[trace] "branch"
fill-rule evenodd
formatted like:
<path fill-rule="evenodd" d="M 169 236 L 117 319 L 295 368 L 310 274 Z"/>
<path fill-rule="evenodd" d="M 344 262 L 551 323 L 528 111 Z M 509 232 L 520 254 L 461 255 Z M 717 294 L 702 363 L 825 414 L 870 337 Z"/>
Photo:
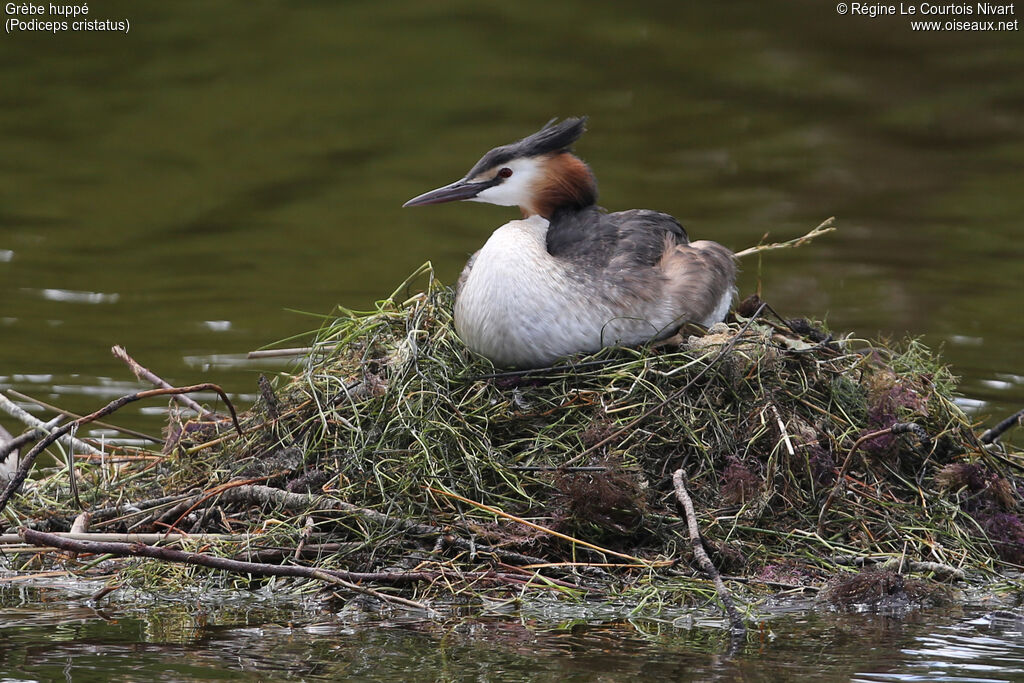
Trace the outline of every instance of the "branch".
<path fill-rule="evenodd" d="M 312 567 L 293 565 L 273 565 L 236 560 L 199 553 L 195 553 L 136 543 L 124 543 L 78 540 L 33 530 L 22 527 L 18 532 L 24 541 L 38 546 L 53 547 L 76 553 L 109 554 L 119 556 L 141 556 L 168 562 L 191 564 L 241 574 L 309 578 L 345 587 L 353 591 L 371 595 L 383 601 L 396 603 L 426 611 L 431 611 L 425 605 L 396 596 L 385 594 L 370 588 L 356 585 L 351 581 L 378 580 L 387 577 L 394 583 L 407 583 L 433 580 L 438 574 L 429 572 L 359 573 L 335 570 L 323 570 Z"/>
<path fill-rule="evenodd" d="M 251 534 L 181 534 L 151 533 L 89 533 L 55 532 L 46 535 L 60 538 L 81 541 L 106 542 L 116 542 L 126 544 L 138 544 L 173 543 L 188 539 L 202 542 L 207 541 L 244 541 L 252 538 Z M 22 534 L 0 534 L 0 545 L 9 545 L 23 542 Z"/>
<path fill-rule="evenodd" d="M 303 356 L 309 355 L 317 349 L 314 347 L 297 347 L 295 348 L 289 348 L 262 350 L 255 350 L 247 352 L 247 359 L 258 359 Z"/>
<path fill-rule="evenodd" d="M 992 428 L 984 432 L 980 437 L 980 441 L 984 444 L 990 444 L 997 440 L 1000 436 L 1011 428 L 1020 424 L 1024 421 L 1024 408 L 1002 421 Z"/>
<path fill-rule="evenodd" d="M 0 393 L 0 409 L 37 431 L 46 434 L 52 433 L 49 423 L 45 423 L 16 405 L 2 393 Z M 62 435 L 59 440 L 62 445 L 71 450 L 99 456 L 102 452 L 89 444 L 69 436 Z"/>
<path fill-rule="evenodd" d="M 450 572 L 443 569 L 402 571 L 356 572 L 341 570 L 330 570 L 298 565 L 278 565 L 238 560 L 206 554 L 189 552 L 135 542 L 129 543 L 111 542 L 85 539 L 88 534 L 80 534 L 72 538 L 67 534 L 46 533 L 21 527 L 19 537 L 27 543 L 42 547 L 51 547 L 74 553 L 107 554 L 123 557 L 130 556 L 145 557 L 161 561 L 196 565 L 238 574 L 308 578 L 339 586 L 389 602 L 430 612 L 430 608 L 423 604 L 394 595 L 383 593 L 367 586 L 355 584 L 369 582 L 399 586 L 423 582 L 432 582 L 444 577 L 454 577 L 462 580 L 494 582 L 541 589 L 557 587 L 588 591 L 586 587 L 542 576 L 535 576 L 533 572 L 524 572 L 529 578 L 491 571 L 475 572 Z M 193 536 L 181 535 L 178 539 L 191 538 L 199 540 L 230 539 L 229 535 L 206 534 Z M 158 534 L 145 534 L 138 537 L 147 539 L 163 536 Z"/>
<path fill-rule="evenodd" d="M 714 567 L 703 546 L 692 501 L 686 489 L 683 470 L 680 468 L 673 473 L 673 480 L 676 497 L 684 510 L 687 521 L 689 533 L 694 554 L 703 571 L 712 579 L 717 593 L 724 607 L 734 637 L 744 636 L 746 632 L 746 626 L 733 601 L 731 594 L 725 585 L 718 570 Z"/>
<path fill-rule="evenodd" d="M 7 393 L 12 397 L 31 402 L 43 408 L 59 414 L 66 418 L 77 419 L 81 416 L 28 395 L 10 388 Z M 156 443 L 164 444 L 164 440 L 160 438 L 141 432 L 120 426 L 96 420 L 93 424 L 105 428 L 114 430 L 127 435 L 132 436 Z"/>
<path fill-rule="evenodd" d="M 46 433 L 42 428 L 34 428 L 21 434 L 17 437 L 11 437 L 8 433 L 5 438 L 4 435 L 0 433 L 0 439 L 0 463 L 6 460 L 11 454 L 16 452 L 22 447 L 28 444 L 36 441 Z M 52 427 L 57 425 L 61 421 L 63 415 L 46 424 Z"/>
<path fill-rule="evenodd" d="M 131 402 L 156 396 L 174 395 L 202 391 L 215 391 L 224 401 L 230 412 L 234 426 L 240 436 L 242 432 L 234 407 L 225 392 L 217 384 L 204 383 L 185 387 L 149 390 L 126 395 L 114 400 L 96 412 L 77 419 L 53 431 L 36 444 L 23 459 L 17 471 L 8 483 L 0 498 L 0 513 L 4 510 L 11 497 L 18 491 L 28 475 L 35 460 L 41 452 L 68 432 L 92 421 L 112 413 Z"/>
<path fill-rule="evenodd" d="M 138 379 L 148 381 L 158 388 L 171 388 L 171 385 L 151 371 L 140 364 L 131 357 L 123 346 L 115 345 L 110 349 L 114 357 L 126 363 Z M 204 408 L 189 397 L 184 395 L 175 395 L 174 400 L 197 413 L 199 417 L 215 417 L 216 414 Z"/>

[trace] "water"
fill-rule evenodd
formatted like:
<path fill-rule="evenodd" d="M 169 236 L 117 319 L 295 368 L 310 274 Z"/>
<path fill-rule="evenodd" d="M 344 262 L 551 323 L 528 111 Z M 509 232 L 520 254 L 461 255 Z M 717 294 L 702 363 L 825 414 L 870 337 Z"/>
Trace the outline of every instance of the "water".
<path fill-rule="evenodd" d="M 128 33 L 3 34 L 0 40 L 0 385 L 82 413 L 140 386 L 108 349 L 118 343 L 173 384 L 217 381 L 244 407 L 254 394 L 256 374 L 286 366 L 243 362 L 245 352 L 313 329 L 338 304 L 359 309 L 388 294 L 423 261 L 432 260 L 441 278 L 452 283 L 466 258 L 512 211 L 474 204 L 402 209 L 405 199 L 459 177 L 486 149 L 530 133 L 553 115 L 590 114 L 590 129 L 577 148 L 595 170 L 607 208 L 650 207 L 676 214 L 695 238 L 713 238 L 737 250 L 761 240 L 796 237 L 834 214 L 841 230 L 807 247 L 743 262 L 741 295 L 757 290 L 786 316 L 825 317 L 833 329 L 863 335 L 919 336 L 943 352 L 962 380 L 963 405 L 988 425 L 1024 405 L 1021 217 L 1024 213 L 1024 50 L 1020 32 L 911 32 L 902 17 L 838 16 L 830 2 L 649 3 L 641 7 L 612 2 L 514 3 L 435 2 L 145 3 L 113 0 L 90 6 L 90 18 L 131 19 Z M 920 613 L 911 617 L 840 617 L 812 612 L 771 622 L 771 637 L 730 659 L 719 632 L 697 629 L 652 638 L 628 623 L 560 629 L 494 625 L 482 639 L 404 623 L 363 629 L 335 619 L 262 634 L 278 617 L 261 613 L 171 637 L 147 632 L 144 616 L 128 610 L 113 623 L 85 613 L 46 615 L 28 598 L 24 623 L 5 610 L 5 637 L 19 639 L 17 678 L 60 678 L 65 668 L 117 665 L 121 676 L 141 680 L 174 668 L 179 679 L 246 671 L 248 652 L 265 659 L 298 677 L 374 672 L 383 680 L 427 668 L 486 678 L 501 665 L 545 679 L 653 672 L 675 676 L 768 678 L 757 662 L 766 656 L 793 673 L 824 669 L 836 679 L 943 675 L 999 679 L 987 666 L 1008 667 L 1012 679 L 1023 661 L 1018 630 L 980 625 L 971 614 Z M 157 433 L 163 406 L 137 403 L 120 411 L 111 421 Z"/>
<path fill-rule="evenodd" d="M 744 642 L 734 647 L 724 631 L 698 625 L 694 619 L 580 618 L 588 608 L 576 607 L 577 616 L 535 610 L 531 614 L 424 621 L 413 614 L 373 615 L 351 605 L 336 610 L 317 610 L 318 601 L 273 597 L 266 591 L 246 596 L 222 595 L 137 596 L 135 604 L 120 598 L 114 605 L 93 606 L 84 590 L 71 591 L 65 586 L 32 584 L 0 587 L 4 619 L 0 627 L 0 654 L 7 680 L 248 680 L 257 679 L 394 681 L 473 680 L 563 681 L 647 679 L 654 680 L 699 680 L 1014 681 L 1024 677 L 1024 622 L 1019 614 L 975 607 L 887 615 L 831 612 L 781 605 L 769 610 Z"/>

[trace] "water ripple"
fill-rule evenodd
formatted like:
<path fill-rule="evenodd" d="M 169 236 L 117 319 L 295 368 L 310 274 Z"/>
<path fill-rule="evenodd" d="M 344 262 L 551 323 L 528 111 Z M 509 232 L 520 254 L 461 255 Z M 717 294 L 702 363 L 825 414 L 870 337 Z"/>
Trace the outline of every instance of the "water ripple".
<path fill-rule="evenodd" d="M 50 288 L 38 289 L 24 288 L 23 291 L 35 294 L 46 300 L 58 302 L 93 304 L 116 303 L 120 297 L 120 293 L 108 293 Z"/>
<path fill-rule="evenodd" d="M 1024 676 L 1024 642 L 1021 638 L 1020 620 L 1000 618 L 997 614 L 989 614 L 977 619 L 940 628 L 928 634 L 917 637 L 913 646 L 900 650 L 905 659 L 899 670 L 890 672 L 868 672 L 859 674 L 852 680 L 869 681 L 946 681 L 990 683 L 1019 680 Z"/>

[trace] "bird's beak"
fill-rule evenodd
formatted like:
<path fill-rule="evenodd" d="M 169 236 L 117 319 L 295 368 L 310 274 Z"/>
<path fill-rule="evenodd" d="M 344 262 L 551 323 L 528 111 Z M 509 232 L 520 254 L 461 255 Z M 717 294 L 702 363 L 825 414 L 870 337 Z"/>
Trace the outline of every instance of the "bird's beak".
<path fill-rule="evenodd" d="M 419 206 L 471 199 L 483 190 L 491 186 L 489 182 L 473 182 L 461 179 L 448 185 L 424 193 L 406 202 L 403 207 Z"/>

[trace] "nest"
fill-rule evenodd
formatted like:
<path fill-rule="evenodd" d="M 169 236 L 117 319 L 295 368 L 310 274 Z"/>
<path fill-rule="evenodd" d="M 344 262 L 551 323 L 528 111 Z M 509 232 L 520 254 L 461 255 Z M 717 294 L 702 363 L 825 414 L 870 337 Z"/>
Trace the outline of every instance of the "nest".
<path fill-rule="evenodd" d="M 955 379 L 923 345 L 913 339 L 896 345 L 835 338 L 817 323 L 776 320 L 749 304 L 730 322 L 649 348 L 611 348 L 543 370 L 503 373 L 465 349 L 452 325 L 452 293 L 425 269 L 426 289 L 410 297 L 406 285 L 370 312 L 344 311 L 318 331 L 312 352 L 292 371 L 261 382 L 258 402 L 241 417 L 241 437 L 222 419 L 172 420 L 163 453 L 123 451 L 122 458 L 79 466 L 81 504 L 92 510 L 93 530 L 110 532 L 179 531 L 194 534 L 245 534 L 245 540 L 202 540 L 219 555 L 241 560 L 311 566 L 417 599 L 535 588 L 574 595 L 576 590 L 642 601 L 706 596 L 712 591 L 692 567 L 693 553 L 673 488 L 673 472 L 684 471 L 708 553 L 718 568 L 753 585 L 819 585 L 840 572 L 894 559 L 929 576 L 963 576 L 963 569 L 993 578 L 1024 562 L 1024 532 L 1018 484 L 1019 456 L 984 448 L 953 398 Z M 8 507 L 8 524 L 66 531 L 77 511 L 66 491 L 66 472 L 55 471 L 31 483 Z M 146 574 L 148 583 L 203 577 L 190 568 Z M 116 568 L 139 581 L 138 563 Z"/>

